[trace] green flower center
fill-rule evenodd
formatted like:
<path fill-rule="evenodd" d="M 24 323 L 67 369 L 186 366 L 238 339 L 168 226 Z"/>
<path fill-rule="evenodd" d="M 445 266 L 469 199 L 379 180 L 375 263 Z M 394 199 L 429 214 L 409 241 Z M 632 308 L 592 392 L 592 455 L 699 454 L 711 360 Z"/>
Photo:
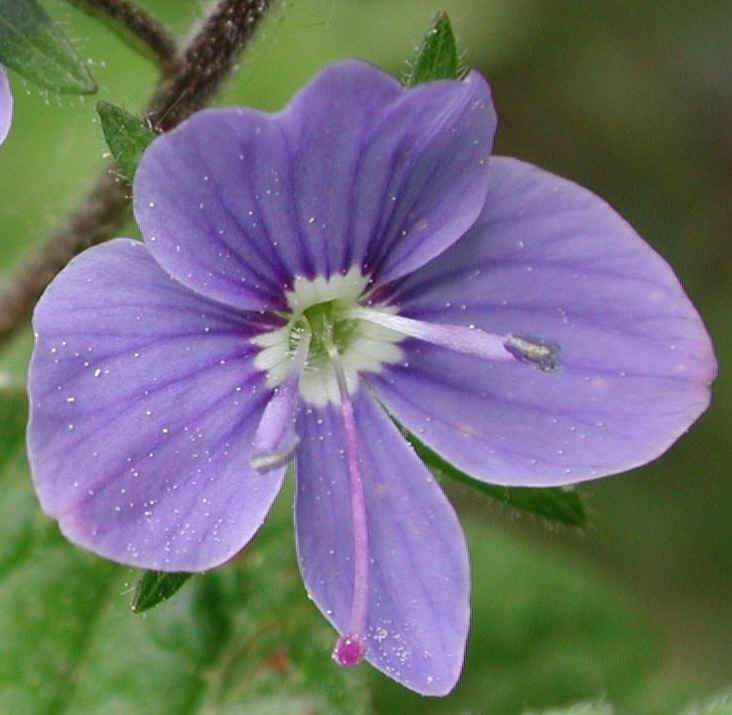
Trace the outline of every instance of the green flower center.
<path fill-rule="evenodd" d="M 338 300 L 332 300 L 316 304 L 304 310 L 300 317 L 292 324 L 288 338 L 290 350 L 294 352 L 305 330 L 310 331 L 311 339 L 307 363 L 310 367 L 319 368 L 327 364 L 330 350 L 334 349 L 341 355 L 346 354 L 356 341 L 360 334 L 360 321 L 344 317 L 352 306 Z"/>

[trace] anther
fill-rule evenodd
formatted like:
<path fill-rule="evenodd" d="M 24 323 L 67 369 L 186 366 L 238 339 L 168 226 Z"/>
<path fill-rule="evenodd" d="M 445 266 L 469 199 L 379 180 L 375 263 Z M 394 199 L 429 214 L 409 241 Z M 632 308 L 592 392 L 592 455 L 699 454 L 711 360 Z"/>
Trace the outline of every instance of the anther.
<path fill-rule="evenodd" d="M 253 452 L 250 463 L 253 469 L 262 474 L 285 464 L 299 444 L 299 438 L 294 429 L 295 416 L 299 400 L 299 382 L 308 357 L 310 342 L 310 331 L 303 331 L 293 356 L 291 365 L 285 381 L 277 387 L 274 394 L 267 404 L 259 423 L 254 439 Z"/>
<path fill-rule="evenodd" d="M 506 349 L 518 360 L 530 364 L 544 372 L 553 372 L 559 369 L 559 346 L 553 343 L 549 343 L 535 339 L 522 338 L 517 336 L 509 335 L 506 339 L 504 344 Z"/>

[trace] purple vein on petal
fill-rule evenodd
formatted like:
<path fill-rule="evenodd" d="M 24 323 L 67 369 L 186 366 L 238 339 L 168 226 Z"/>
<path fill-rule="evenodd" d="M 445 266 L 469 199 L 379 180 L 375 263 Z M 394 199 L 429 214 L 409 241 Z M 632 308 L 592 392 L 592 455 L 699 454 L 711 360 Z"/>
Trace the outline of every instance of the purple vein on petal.
<path fill-rule="evenodd" d="M 97 497 L 114 488 L 117 480 L 127 471 L 133 471 L 142 466 L 151 458 L 149 445 L 140 445 L 137 453 L 132 456 L 117 473 L 110 478 L 109 475 L 104 475 L 97 481 L 91 483 L 88 488 L 93 492 L 77 501 L 77 505 L 85 502 L 90 497 Z M 197 418 L 200 422 L 221 408 L 230 395 L 226 393 L 219 397 L 212 403 L 198 413 Z M 251 401 L 250 408 L 240 419 L 245 421 L 254 413 L 261 409 L 261 397 Z M 155 446 L 154 452 L 159 458 L 163 452 L 170 450 L 175 451 L 175 446 L 172 442 L 168 448 L 165 442 L 159 441 Z M 88 443 L 98 432 L 89 432 L 71 446 L 72 449 L 76 449 L 83 444 Z M 170 423 L 169 435 L 175 435 L 184 431 L 185 422 Z M 100 424 L 100 430 L 110 426 L 121 416 L 133 410 L 126 409 L 117 413 L 115 419 L 106 420 Z M 235 424 L 221 439 L 221 443 L 231 438 L 239 429 L 239 425 Z M 256 380 L 256 375 L 243 383 L 247 384 Z M 213 445 L 213 451 L 217 450 L 220 444 Z M 58 517 L 62 516 L 64 512 L 59 512 Z"/>

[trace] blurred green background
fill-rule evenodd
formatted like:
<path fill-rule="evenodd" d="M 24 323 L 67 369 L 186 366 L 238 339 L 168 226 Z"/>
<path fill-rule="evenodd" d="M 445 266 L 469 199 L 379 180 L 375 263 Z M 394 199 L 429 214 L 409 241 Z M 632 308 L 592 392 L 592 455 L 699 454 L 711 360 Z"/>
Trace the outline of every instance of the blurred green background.
<path fill-rule="evenodd" d="M 295 569 L 287 496 L 244 563 L 189 583 L 177 597 L 144 618 L 127 611 L 132 574 L 66 546 L 35 504 L 20 450 L 6 460 L 0 510 L 0 714 L 19 713 L 435 713 L 520 715 L 592 700 L 595 705 L 575 713 L 651 715 L 732 714 L 732 700 L 708 701 L 732 682 L 732 500 L 729 380 L 725 375 L 726 356 L 732 351 L 732 201 L 732 4 L 727 0 L 636 2 L 629 0 L 452 0 L 288 0 L 266 26 L 219 101 L 276 109 L 323 64 L 349 55 L 367 59 L 400 76 L 436 9 L 448 9 L 467 64 L 480 70 L 491 80 L 500 117 L 497 152 L 521 157 L 584 184 L 609 200 L 674 267 L 712 332 L 722 369 L 711 411 L 666 456 L 642 470 L 580 487 L 592 515 L 588 532 L 552 529 L 532 518 L 518 517 L 462 487 L 449 489 L 470 535 L 474 576 L 473 627 L 463 683 L 451 697 L 437 703 L 412 696 L 366 668 L 345 674 L 327 662 L 332 636 L 306 598 Z M 45 3 L 87 58 L 101 88 L 97 98 L 84 99 L 46 95 L 15 75 L 16 121 L 8 143 L 0 150 L 0 278 L 39 241 L 83 192 L 104 161 L 105 149 L 94 107 L 100 97 L 138 112 L 154 83 L 154 67 L 116 34 L 59 0 Z M 192 0 L 140 0 L 182 34 L 202 12 L 203 3 Z M 0 375 L 22 381 L 32 339 L 27 331 L 0 355 Z"/>

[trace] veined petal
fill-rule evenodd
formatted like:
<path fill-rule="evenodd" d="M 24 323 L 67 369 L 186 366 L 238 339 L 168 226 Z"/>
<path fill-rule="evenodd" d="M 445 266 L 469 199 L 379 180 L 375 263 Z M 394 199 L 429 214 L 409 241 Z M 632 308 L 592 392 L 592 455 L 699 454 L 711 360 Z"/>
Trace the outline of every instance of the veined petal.
<path fill-rule="evenodd" d="M 296 276 L 328 278 L 355 266 L 384 280 L 393 279 L 422 265 L 460 237 L 478 217 L 485 193 L 486 159 L 490 151 L 496 119 L 486 82 L 474 72 L 462 82 L 435 82 L 408 90 L 380 70 L 353 60 L 324 69 L 279 115 L 238 108 L 201 111 L 177 129 L 158 138 L 146 152 L 135 178 L 135 213 L 149 249 L 167 272 L 195 291 L 241 309 L 284 306 L 284 290 L 291 289 Z"/>
<path fill-rule="evenodd" d="M 11 126 L 13 113 L 13 97 L 8 77 L 4 68 L 0 64 L 0 145 L 4 142 L 7 137 Z"/>
<path fill-rule="evenodd" d="M 359 264 L 364 274 L 373 273 L 377 281 L 391 280 L 417 268 L 452 244 L 473 224 L 483 206 L 487 165 L 497 121 L 488 85 L 478 73 L 472 71 L 463 81 L 432 82 L 407 90 L 376 68 L 351 60 L 326 69 L 295 98 L 280 118 L 294 150 L 293 163 L 293 186 L 301 216 L 315 218 L 311 247 L 315 271 L 327 276 Z"/>
<path fill-rule="evenodd" d="M 258 529 L 281 486 L 284 467 L 260 476 L 250 466 L 255 430 L 271 391 L 265 387 L 265 378 L 252 364 L 254 349 L 247 339 L 261 328 L 255 319 L 195 295 L 163 273 L 142 243 L 119 239 L 88 250 L 72 261 L 50 285 L 33 314 L 36 339 L 29 380 L 31 418 L 28 441 L 32 474 L 42 506 L 72 541 L 111 559 L 134 566 L 173 571 L 200 571 L 220 564 L 238 552 Z"/>
<path fill-rule="evenodd" d="M 430 695 L 444 695 L 453 688 L 461 671 L 469 618 L 469 570 L 464 538 L 455 513 L 435 481 L 383 411 L 363 389 L 354 396 L 354 415 L 359 434 L 361 476 L 365 495 L 370 560 L 366 638 L 366 659 L 393 679 L 418 692 Z M 346 437 L 339 408 L 331 406 L 301 412 L 297 472 L 296 523 L 299 562 L 309 594 L 341 634 L 348 633 L 352 602 L 354 569 L 352 524 L 347 459 L 345 452 Z"/>
<path fill-rule="evenodd" d="M 472 230 L 448 251 L 396 285 L 389 299 L 407 316 L 431 322 L 473 324 L 488 331 L 546 340 L 559 345 L 559 370 L 548 374 L 520 364 L 483 361 L 414 341 L 403 343 L 404 364 L 385 366 L 382 373 L 371 378 L 381 400 L 398 419 L 428 445 L 465 472 L 485 481 L 512 485 L 548 485 L 570 483 L 631 469 L 661 455 L 698 417 L 709 403 L 709 386 L 717 370 L 707 330 L 668 265 L 605 202 L 579 186 L 515 159 L 495 158 L 490 160 L 490 183 L 485 208 Z"/>

